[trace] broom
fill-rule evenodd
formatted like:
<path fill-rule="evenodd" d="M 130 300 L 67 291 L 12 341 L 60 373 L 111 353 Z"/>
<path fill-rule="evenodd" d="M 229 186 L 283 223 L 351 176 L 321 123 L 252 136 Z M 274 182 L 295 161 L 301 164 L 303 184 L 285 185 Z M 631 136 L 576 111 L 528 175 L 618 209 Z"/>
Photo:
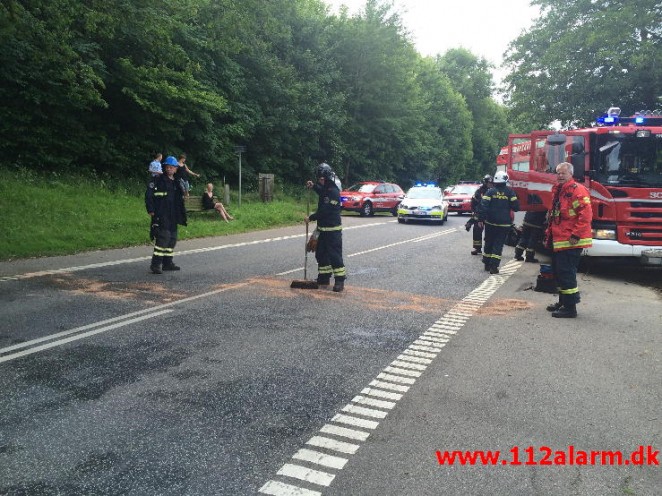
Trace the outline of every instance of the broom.
<path fill-rule="evenodd" d="M 309 223 L 306 223 L 306 235 L 304 239 L 304 250 L 305 254 L 304 259 L 304 280 L 293 280 L 290 287 L 296 289 L 318 289 L 319 285 L 317 281 L 307 280 L 307 268 L 308 252 L 307 245 L 309 237 Z M 310 190 L 307 197 L 307 216 L 309 216 L 310 206 Z"/>

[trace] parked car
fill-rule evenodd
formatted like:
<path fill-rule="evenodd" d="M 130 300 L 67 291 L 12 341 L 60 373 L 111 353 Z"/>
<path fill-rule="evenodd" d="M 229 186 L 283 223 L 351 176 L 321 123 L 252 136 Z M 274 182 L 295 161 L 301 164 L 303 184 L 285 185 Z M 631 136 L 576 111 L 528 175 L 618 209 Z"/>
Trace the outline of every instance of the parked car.
<path fill-rule="evenodd" d="M 367 181 L 358 183 L 340 192 L 342 206 L 343 210 L 359 212 L 361 216 L 368 216 L 372 215 L 376 212 L 381 212 L 386 211 L 391 212 L 393 216 L 397 216 L 397 208 L 400 202 L 405 195 L 403 190 L 397 184 L 377 181 Z"/>
<path fill-rule="evenodd" d="M 455 185 L 445 197 L 445 198 L 449 203 L 449 212 L 455 212 L 459 215 L 466 213 L 470 214 L 472 212 L 471 205 L 471 199 L 476 190 L 481 186 L 477 183 L 470 184 L 466 183 Z"/>
<path fill-rule="evenodd" d="M 438 187 L 430 186 L 414 186 L 408 190 L 407 194 L 398 207 L 398 222 L 405 223 L 410 220 L 424 221 L 444 223 L 448 219 L 449 204 L 444 198 L 442 190 Z"/>

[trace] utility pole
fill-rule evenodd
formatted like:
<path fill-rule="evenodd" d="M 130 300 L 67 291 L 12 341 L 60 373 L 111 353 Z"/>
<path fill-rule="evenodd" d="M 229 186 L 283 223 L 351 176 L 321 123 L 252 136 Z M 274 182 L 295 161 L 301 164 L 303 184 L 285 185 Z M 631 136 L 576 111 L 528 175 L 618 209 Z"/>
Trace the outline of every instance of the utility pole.
<path fill-rule="evenodd" d="M 234 148 L 236 154 L 238 154 L 239 160 L 239 184 L 238 189 L 239 193 L 238 200 L 238 206 L 241 207 L 242 182 L 242 168 L 241 157 L 242 153 L 246 151 L 246 147 L 241 145 L 239 145 Z"/>

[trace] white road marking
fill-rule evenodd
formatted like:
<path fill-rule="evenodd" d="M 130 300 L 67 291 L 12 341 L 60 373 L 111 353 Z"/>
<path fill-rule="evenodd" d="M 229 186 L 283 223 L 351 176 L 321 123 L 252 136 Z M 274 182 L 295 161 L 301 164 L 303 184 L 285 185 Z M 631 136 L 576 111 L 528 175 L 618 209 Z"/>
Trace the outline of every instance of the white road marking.
<path fill-rule="evenodd" d="M 392 409 L 396 404 L 395 402 L 373 399 L 375 398 L 369 398 L 361 396 L 355 396 L 351 401 L 355 403 L 386 409 Z"/>
<path fill-rule="evenodd" d="M 104 332 L 155 317 L 172 312 L 170 309 L 160 311 L 138 317 L 83 333 L 72 336 L 49 343 L 31 348 L 4 356 L 0 356 L 0 363 L 12 360 L 17 358 L 35 353 L 81 339 Z"/>
<path fill-rule="evenodd" d="M 349 404 L 342 408 L 342 411 L 352 414 L 359 415 L 372 418 L 378 418 L 382 419 L 386 417 L 387 413 L 382 411 L 372 409 Z"/>
<path fill-rule="evenodd" d="M 360 445 L 339 441 L 332 439 L 324 437 L 318 436 L 313 436 L 306 444 L 313 446 L 321 447 L 327 449 L 347 454 L 354 454 L 359 449 Z"/>
<path fill-rule="evenodd" d="M 402 394 L 371 388 L 365 388 L 360 392 L 363 394 L 369 395 L 381 398 L 392 399 L 390 400 L 398 401 L 402 398 Z"/>
<path fill-rule="evenodd" d="M 300 487 L 282 483 L 277 481 L 269 481 L 259 489 L 260 493 L 276 496 L 322 496 L 321 492 L 305 489 Z"/>
<path fill-rule="evenodd" d="M 335 475 L 329 473 L 308 468 L 301 466 L 287 463 L 276 473 L 279 475 L 287 476 L 315 484 L 325 486 L 329 486 L 332 481 L 335 477 Z"/>
<path fill-rule="evenodd" d="M 310 450 L 304 448 L 299 450 L 293 457 L 295 459 L 301 460 L 335 469 L 342 469 L 348 461 L 348 459 L 331 455 L 324 454 L 316 451 Z"/>
<path fill-rule="evenodd" d="M 321 432 L 360 441 L 364 441 L 368 438 L 369 434 L 368 432 L 360 431 L 330 424 L 326 424 L 320 429 L 320 433 Z"/>

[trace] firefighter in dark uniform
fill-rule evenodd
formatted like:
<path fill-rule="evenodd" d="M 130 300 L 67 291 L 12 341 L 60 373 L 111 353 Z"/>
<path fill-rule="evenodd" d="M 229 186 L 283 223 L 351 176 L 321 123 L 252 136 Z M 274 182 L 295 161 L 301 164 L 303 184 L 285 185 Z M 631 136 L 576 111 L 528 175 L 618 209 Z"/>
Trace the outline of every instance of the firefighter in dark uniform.
<path fill-rule="evenodd" d="M 342 292 L 344 288 L 344 282 L 346 278 L 346 270 L 343 262 L 342 251 L 342 235 L 340 190 L 336 182 L 335 173 L 329 165 L 323 162 L 318 165 L 316 171 L 317 183 L 308 180 L 306 186 L 313 189 L 319 196 L 317 211 L 305 218 L 306 223 L 316 220 L 319 233 L 315 254 L 318 265 L 318 273 L 317 282 L 322 286 L 330 286 L 330 277 L 334 276 L 333 292 Z"/>
<path fill-rule="evenodd" d="M 507 186 L 508 176 L 505 172 L 500 171 L 495 174 L 493 181 L 493 187 L 488 190 L 482 198 L 479 210 L 479 221 L 485 224 L 485 244 L 483 256 L 484 269 L 492 274 L 498 274 L 503 247 L 507 236 L 512 224 L 512 212 L 519 211 L 519 201 L 514 191 Z"/>
<path fill-rule="evenodd" d="M 467 230 L 469 230 L 469 226 L 473 226 L 472 234 L 473 236 L 473 249 L 471 252 L 472 255 L 479 255 L 482 253 L 483 235 L 483 225 L 478 220 L 478 211 L 482 198 L 489 188 L 492 178 L 490 175 L 485 175 L 480 186 L 471 198 L 472 217 L 467 224 Z"/>
<path fill-rule="evenodd" d="M 155 274 L 160 274 L 164 271 L 177 271 L 181 268 L 173 263 L 174 250 L 177 240 L 177 225 L 187 225 L 186 212 L 184 202 L 184 192 L 180 182 L 173 179 L 178 167 L 177 158 L 170 156 L 164 160 L 164 174 L 156 178 L 149 184 L 145 197 L 146 210 L 152 219 L 151 237 L 154 241 L 154 249 L 150 269 Z"/>
<path fill-rule="evenodd" d="M 557 183 L 552 190 L 552 209 L 550 210 L 546 238 L 548 245 L 553 249 L 552 260 L 552 268 L 559 291 L 559 301 L 547 307 L 554 318 L 573 318 L 577 317 L 576 304 L 581 300 L 577 282 L 577 271 L 583 250 L 592 246 L 592 209 L 590 195 L 587 189 L 573 179 L 574 166 L 566 161 L 556 166 Z"/>
<path fill-rule="evenodd" d="M 520 261 L 524 260 L 527 262 L 537 263 L 540 261 L 535 258 L 536 247 L 542 238 L 546 221 L 547 211 L 527 211 L 523 219 L 522 230 L 515 249 L 515 259 Z"/>

